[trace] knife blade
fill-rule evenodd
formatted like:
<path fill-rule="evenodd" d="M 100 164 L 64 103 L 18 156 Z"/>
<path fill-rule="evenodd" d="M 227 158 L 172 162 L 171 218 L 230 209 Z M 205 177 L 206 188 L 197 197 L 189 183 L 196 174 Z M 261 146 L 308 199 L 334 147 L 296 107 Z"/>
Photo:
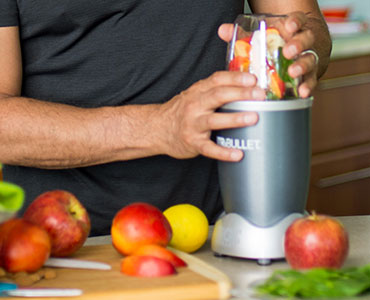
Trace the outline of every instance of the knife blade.
<path fill-rule="evenodd" d="M 66 268 L 85 269 L 106 270 L 110 270 L 112 267 L 108 264 L 94 261 L 84 260 L 69 258 L 49 258 L 44 264 L 45 267 L 53 267 Z"/>
<path fill-rule="evenodd" d="M 13 297 L 69 297 L 78 296 L 82 295 L 83 291 L 79 289 L 63 288 L 17 288 L 15 289 L 7 290 L 3 290 L 0 295 L 2 294 L 3 295 Z"/>
<path fill-rule="evenodd" d="M 0 297 L 4 296 L 19 297 L 61 297 L 74 296 L 78 296 L 82 294 L 82 290 L 78 289 L 64 288 L 32 288 L 20 287 L 14 283 L 4 282 L 0 282 Z"/>

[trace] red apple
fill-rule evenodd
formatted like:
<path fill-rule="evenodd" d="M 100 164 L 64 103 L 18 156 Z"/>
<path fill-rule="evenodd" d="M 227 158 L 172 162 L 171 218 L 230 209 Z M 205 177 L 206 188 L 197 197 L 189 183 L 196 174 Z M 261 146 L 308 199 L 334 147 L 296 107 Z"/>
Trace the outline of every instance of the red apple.
<path fill-rule="evenodd" d="M 147 256 L 138 256 L 132 255 L 128 256 L 121 260 L 121 272 L 127 275 L 133 276 L 144 277 L 156 277 L 165 276 L 169 275 L 176 274 L 176 269 L 171 263 L 166 260 L 161 259 L 157 257 Z"/>
<path fill-rule="evenodd" d="M 12 219 L 4 223 L 0 227 L 0 258 L 1 266 L 7 271 L 12 273 L 24 271 L 25 272 L 34 272 L 41 268 L 46 260 L 49 258 L 51 249 L 51 243 L 50 238 L 47 232 L 39 226 L 20 218 Z"/>
<path fill-rule="evenodd" d="M 140 247 L 132 253 L 134 254 L 132 255 L 139 256 L 150 256 L 155 257 L 169 261 L 175 267 L 182 267 L 187 266 L 186 262 L 184 261 L 174 253 L 170 250 L 162 246 L 161 246 L 154 244 L 149 244 Z"/>
<path fill-rule="evenodd" d="M 74 195 L 69 192 L 61 190 L 52 190 L 39 195 L 29 206 L 24 213 L 24 219 L 28 220 L 43 227 L 50 234 L 52 244 L 51 256 L 62 257 L 69 256 L 75 252 L 82 246 L 89 234 L 91 226 L 88 213 L 84 207 Z"/>
<path fill-rule="evenodd" d="M 317 267 L 336 268 L 340 268 L 344 262 L 348 254 L 349 246 L 348 234 L 342 224 L 337 220 L 329 216 L 323 215 L 318 215 L 314 214 L 307 216 L 295 220 L 288 228 L 285 235 L 285 258 L 292 268 L 299 269 L 307 269 Z"/>
<path fill-rule="evenodd" d="M 112 223 L 111 230 L 112 242 L 117 251 L 123 255 L 131 255 L 135 250 L 144 245 L 151 244 L 156 244 L 162 246 L 167 246 L 172 236 L 172 229 L 167 219 L 159 209 L 152 205 L 146 203 L 136 202 L 138 203 L 133 203 L 121 209 L 115 216 Z"/>

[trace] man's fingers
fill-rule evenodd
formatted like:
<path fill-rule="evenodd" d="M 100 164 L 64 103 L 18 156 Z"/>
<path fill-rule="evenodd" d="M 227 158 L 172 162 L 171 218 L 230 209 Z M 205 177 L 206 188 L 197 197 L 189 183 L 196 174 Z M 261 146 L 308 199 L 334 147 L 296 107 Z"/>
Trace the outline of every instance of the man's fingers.
<path fill-rule="evenodd" d="M 241 113 L 240 112 L 236 113 L 215 113 L 211 115 L 206 115 L 202 117 L 199 121 L 199 129 L 205 131 L 214 130 L 218 130 L 230 128 L 235 128 L 255 125 L 258 121 L 258 114 L 255 112 L 245 112 Z"/>
<path fill-rule="evenodd" d="M 307 18 L 305 14 L 301 12 L 294 12 L 289 14 L 286 18 L 279 19 L 279 21 L 274 24 L 274 27 L 276 27 L 285 41 L 289 41 L 294 35 L 301 31 L 304 25 L 307 21 Z"/>
<path fill-rule="evenodd" d="M 220 38 L 226 42 L 228 42 L 231 40 L 234 28 L 234 26 L 233 24 L 225 23 L 227 24 L 222 24 L 218 29 L 218 34 Z"/>
<path fill-rule="evenodd" d="M 210 109 L 214 110 L 228 103 L 236 101 L 247 100 L 264 100 L 266 96 L 265 91 L 259 87 L 249 88 L 245 88 L 229 86 L 224 87 L 216 87 L 210 90 L 203 95 L 199 100 L 203 108 Z"/>
<path fill-rule="evenodd" d="M 205 92 L 216 87 L 231 86 L 249 87 L 253 87 L 256 85 L 257 81 L 256 77 L 251 74 L 246 72 L 222 71 L 218 71 L 213 74 L 209 77 L 203 80 L 199 81 L 192 86 L 192 89 L 198 89 L 203 92 Z"/>
<path fill-rule="evenodd" d="M 289 41 L 284 47 L 283 49 L 283 53 L 286 58 L 291 59 L 295 58 L 296 56 L 304 50 L 312 48 L 312 46 L 314 43 L 314 36 L 311 30 L 306 30 L 297 34 L 291 39 Z"/>
<path fill-rule="evenodd" d="M 255 76 L 251 74 L 246 72 L 226 71 L 218 71 L 220 72 L 216 72 L 210 76 L 207 80 L 210 84 L 212 86 L 219 86 L 238 85 L 243 86 L 250 87 L 255 85 L 257 81 Z"/>
<path fill-rule="evenodd" d="M 310 72 L 312 73 L 306 75 L 305 78 L 304 82 L 299 86 L 298 91 L 300 97 L 305 98 L 309 97 L 313 90 L 317 84 L 317 80 L 316 73 L 314 72 Z"/>
<path fill-rule="evenodd" d="M 288 17 L 285 22 L 285 30 L 289 33 L 293 34 L 299 31 L 307 21 L 307 17 L 306 14 L 300 11 L 296 11 L 298 12 L 293 12 L 288 14 Z"/>
<path fill-rule="evenodd" d="M 200 154 L 215 159 L 225 161 L 232 161 L 230 162 L 240 161 L 243 157 L 243 151 L 236 149 L 228 148 L 220 146 L 216 144 L 210 140 L 206 141 L 201 145 Z"/>
<path fill-rule="evenodd" d="M 315 57 L 311 54 L 307 53 L 307 54 L 300 56 L 299 57 L 288 69 L 288 73 L 291 77 L 296 78 L 305 74 L 311 73 L 317 70 L 317 66 Z"/>

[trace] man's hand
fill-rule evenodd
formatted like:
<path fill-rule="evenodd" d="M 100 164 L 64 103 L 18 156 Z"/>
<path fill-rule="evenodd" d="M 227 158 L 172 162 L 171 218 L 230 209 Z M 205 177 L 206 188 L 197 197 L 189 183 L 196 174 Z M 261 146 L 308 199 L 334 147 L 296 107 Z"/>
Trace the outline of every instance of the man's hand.
<path fill-rule="evenodd" d="M 302 77 L 303 80 L 299 87 L 299 94 L 303 99 L 309 96 L 317 83 L 317 77 L 318 65 L 315 56 L 312 54 L 301 55 L 303 51 L 312 49 L 314 44 L 314 36 L 312 30 L 304 28 L 308 18 L 303 12 L 294 12 L 289 14 L 287 19 L 284 22 L 283 26 L 279 27 L 280 33 L 287 42 L 283 49 L 283 55 L 289 59 L 296 59 L 295 63 L 290 66 L 288 70 L 289 75 L 294 78 Z"/>
<path fill-rule="evenodd" d="M 211 76 L 194 84 L 188 89 L 176 96 L 171 100 L 160 107 L 159 117 L 167 124 L 162 124 L 157 128 L 167 130 L 159 136 L 167 138 L 160 143 L 164 153 L 176 158 L 182 159 L 194 157 L 200 154 L 215 159 L 227 161 L 239 161 L 243 156 L 243 151 L 236 149 L 231 149 L 219 146 L 210 139 L 212 130 L 243 127 L 256 124 L 258 120 L 258 115 L 254 112 L 222 113 L 215 112 L 218 108 L 227 103 L 239 100 L 250 99 L 261 100 L 265 98 L 265 92 L 256 86 L 256 78 L 252 75 L 248 73 L 223 71 L 215 73 Z"/>
<path fill-rule="evenodd" d="M 287 18 L 283 19 L 280 24 L 274 24 L 277 26 L 280 33 L 286 42 L 283 51 L 284 56 L 289 59 L 297 59 L 288 69 L 289 75 L 295 78 L 302 76 L 302 82 L 299 87 L 299 93 L 300 97 L 305 98 L 309 96 L 317 83 L 317 75 L 318 67 L 316 59 L 313 54 L 307 54 L 303 55 L 302 52 L 313 48 L 314 42 L 314 36 L 311 30 L 306 28 L 306 24 L 308 19 L 306 15 L 302 12 L 295 12 L 288 14 Z M 233 24 L 222 24 L 218 31 L 220 38 L 227 42 L 231 40 L 233 29 Z"/>

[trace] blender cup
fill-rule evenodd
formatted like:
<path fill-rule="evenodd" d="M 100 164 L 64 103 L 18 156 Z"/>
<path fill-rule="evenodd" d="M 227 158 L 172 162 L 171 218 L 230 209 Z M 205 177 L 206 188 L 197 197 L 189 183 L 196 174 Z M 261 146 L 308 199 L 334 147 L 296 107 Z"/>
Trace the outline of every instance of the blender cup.
<path fill-rule="evenodd" d="M 242 101 L 231 103 L 222 107 L 221 112 L 257 111 L 260 119 L 256 125 L 243 128 L 221 130 L 216 133 L 216 143 L 225 147 L 241 149 L 244 153 L 243 160 L 238 163 L 218 161 L 219 178 L 225 213 L 236 213 L 247 219 L 256 226 L 265 227 L 272 226 L 291 213 L 303 213 L 305 208 L 309 185 L 311 150 L 311 111 L 312 99 L 296 99 L 298 100 L 275 101 Z"/>
<path fill-rule="evenodd" d="M 257 85 L 266 90 L 267 100 L 294 99 L 298 99 L 298 90 L 299 80 L 289 76 L 287 69 L 293 62 L 293 60 L 285 58 L 282 53 L 282 49 L 285 44 L 284 38 L 282 34 L 283 20 L 288 16 L 282 15 L 273 15 L 269 14 L 263 15 L 246 15 L 239 15 L 235 21 L 232 39 L 228 45 L 227 60 L 227 69 L 231 71 L 241 71 L 248 72 L 255 75 L 257 79 Z"/>
<path fill-rule="evenodd" d="M 225 212 L 215 224 L 212 240 L 212 249 L 216 254 L 255 259 L 261 264 L 269 264 L 271 260 L 284 258 L 284 238 L 287 227 L 297 218 L 304 215 L 309 185 L 311 154 L 311 114 L 312 98 L 299 99 L 297 92 L 299 81 L 290 77 L 286 71 L 293 61 L 285 58 L 281 53 L 285 42 L 279 31 L 285 16 L 263 15 L 241 15 L 236 19 L 233 37 L 229 45 L 227 56 L 227 68 L 231 71 L 243 71 L 253 73 L 257 78 L 257 84 L 266 91 L 267 99 L 263 101 L 244 100 L 226 104 L 218 111 L 229 113 L 236 112 L 253 111 L 258 113 L 259 119 L 257 125 L 238 128 L 221 130 L 214 132 L 217 144 L 224 147 L 241 149 L 245 154 L 241 162 L 230 162 L 218 161 L 219 181 Z"/>

